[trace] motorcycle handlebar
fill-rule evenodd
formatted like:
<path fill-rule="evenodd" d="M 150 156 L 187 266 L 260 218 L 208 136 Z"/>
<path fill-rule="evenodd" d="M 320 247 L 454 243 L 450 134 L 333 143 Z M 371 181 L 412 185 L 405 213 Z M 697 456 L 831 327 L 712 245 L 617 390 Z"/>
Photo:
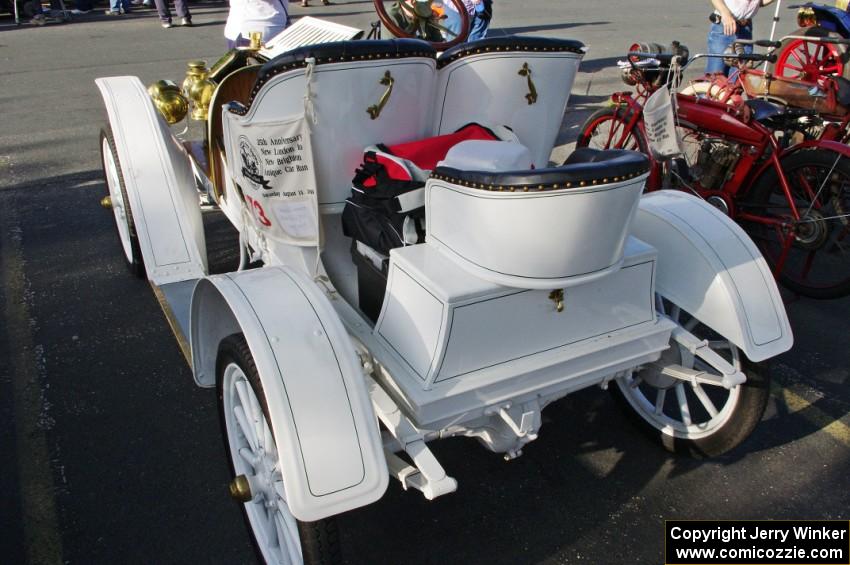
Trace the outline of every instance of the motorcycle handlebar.
<path fill-rule="evenodd" d="M 758 62 L 767 61 L 772 63 L 776 61 L 777 57 L 772 54 L 768 55 L 764 54 L 740 54 L 733 56 L 727 56 L 727 58 L 732 58 L 744 61 Z"/>
<path fill-rule="evenodd" d="M 741 61 L 758 62 L 767 61 L 772 63 L 776 61 L 777 57 L 773 54 L 699 54 L 684 62 L 678 61 L 685 67 L 694 60 L 703 57 L 721 57 L 729 59 L 736 59 Z M 680 56 L 669 53 L 652 53 L 630 52 L 626 55 L 630 58 L 655 59 L 662 65 L 669 65 L 675 59 L 680 59 Z"/>
<path fill-rule="evenodd" d="M 761 40 L 748 40 L 736 39 L 735 42 L 736 44 L 745 45 L 752 45 L 760 47 L 769 48 L 779 48 L 781 45 L 781 41 Z"/>
<path fill-rule="evenodd" d="M 795 39 L 804 40 L 813 43 L 821 43 L 841 45 L 850 45 L 850 39 L 842 38 L 821 37 L 813 36 L 790 35 L 788 36 L 783 36 L 783 39 Z"/>

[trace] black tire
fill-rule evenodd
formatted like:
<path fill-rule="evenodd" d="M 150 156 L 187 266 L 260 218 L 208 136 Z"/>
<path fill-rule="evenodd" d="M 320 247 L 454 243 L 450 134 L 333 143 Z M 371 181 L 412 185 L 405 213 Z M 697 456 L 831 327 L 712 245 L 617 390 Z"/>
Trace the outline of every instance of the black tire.
<path fill-rule="evenodd" d="M 269 412 L 264 392 L 256 366 L 247 344 L 242 334 L 234 334 L 224 339 L 219 346 L 216 365 L 216 378 L 220 420 L 225 448 L 231 472 L 235 477 L 238 473 L 234 461 L 241 456 L 232 453 L 225 413 L 225 369 L 232 364 L 236 364 L 245 376 L 261 406 L 264 417 L 269 422 Z M 328 565 L 342 562 L 337 521 L 333 517 L 311 522 L 304 522 L 296 519 L 303 562 L 310 565 Z M 248 512 L 248 506 L 254 502 L 240 504 L 254 547 L 262 562 L 272 563 L 265 558 L 259 541 L 252 527 Z M 273 428 L 270 434 L 275 437 Z"/>
<path fill-rule="evenodd" d="M 839 75 L 850 79 L 850 52 L 845 45 L 832 44 L 828 45 L 809 42 L 805 44 L 804 54 L 800 53 L 804 58 L 809 58 L 808 54 L 811 53 L 812 59 L 819 59 L 822 64 L 826 58 L 825 68 L 834 71 L 823 73 L 815 70 L 814 66 L 806 65 L 788 52 L 801 46 L 801 40 L 791 39 L 785 39 L 776 51 L 777 60 L 773 67 L 773 71 L 778 77 L 802 79 L 808 82 L 816 82 L 816 74 Z M 841 39 L 840 35 L 818 26 L 796 29 L 791 36 L 822 37 Z M 800 70 L 792 69 L 788 64 L 798 66 Z"/>
<path fill-rule="evenodd" d="M 721 387 L 703 386 L 701 394 L 708 395 L 715 408 L 719 406 L 716 424 L 712 425 L 712 417 L 699 399 L 694 387 L 656 373 L 650 365 L 627 379 L 616 379 L 616 385 L 610 387 L 612 394 L 643 433 L 669 451 L 700 459 L 722 455 L 740 445 L 752 432 L 763 416 L 769 396 L 769 376 L 762 366 L 752 362 L 733 347 L 724 352 L 718 351 L 728 361 L 739 364 L 739 368 L 747 377 L 747 381 L 729 392 Z M 690 417 L 695 425 L 704 424 L 706 432 L 702 434 L 695 430 L 689 438 L 684 421 L 678 429 L 665 423 L 664 418 L 673 420 L 677 398 L 673 398 L 665 392 L 661 400 L 662 410 L 661 415 L 648 413 L 646 409 L 641 407 L 644 401 L 655 402 L 661 389 L 676 391 L 678 385 L 682 385 L 682 393 L 688 401 Z M 699 337 L 714 340 L 720 338 L 704 326 L 699 325 L 690 331 Z M 677 361 L 678 345 L 672 341 L 671 348 L 661 357 L 672 362 L 682 362 L 681 357 Z M 690 317 L 682 311 L 681 316 Z"/>
<path fill-rule="evenodd" d="M 111 182 L 107 170 L 107 157 L 111 158 L 115 165 L 116 171 L 116 176 L 119 192 L 111 197 L 120 196 L 129 233 L 129 250 L 125 249 L 122 241 L 122 249 L 126 265 L 130 273 L 139 278 L 144 278 L 146 274 L 144 264 L 134 220 L 120 162 L 118 155 L 114 138 L 111 127 L 107 125 L 101 129 L 100 139 L 101 155 L 101 161 L 104 177 L 104 181 L 108 190 Z M 115 226 L 120 240 L 122 240 L 121 231 L 119 224 L 120 219 L 115 215 Z"/>
<path fill-rule="evenodd" d="M 779 282 L 789 289 L 803 296 L 818 299 L 832 299 L 850 295 L 850 188 L 850 158 L 842 156 L 836 163 L 839 154 L 825 150 L 808 150 L 794 153 L 781 161 L 782 169 L 789 181 L 797 212 L 809 220 L 795 226 L 796 235 L 782 269 L 777 275 Z M 749 211 L 759 215 L 784 217 L 790 221 L 792 215 L 786 198 L 780 187 L 776 173 L 772 169 L 757 182 L 748 200 Z M 782 252 L 782 236 L 776 229 L 747 221 L 741 224 L 760 249 L 774 273 Z M 813 205 L 802 179 L 815 191 L 823 185 L 818 205 Z M 828 175 L 829 181 L 823 184 Z"/>
<path fill-rule="evenodd" d="M 624 107 L 615 106 L 597 110 L 586 120 L 582 127 L 576 144 L 577 148 L 591 147 L 597 149 L 609 149 L 616 148 L 633 150 L 648 154 L 648 143 L 636 123 L 635 129 L 624 138 L 620 139 L 616 138 L 632 118 L 632 112 Z M 613 131 L 613 135 L 608 135 Z"/>

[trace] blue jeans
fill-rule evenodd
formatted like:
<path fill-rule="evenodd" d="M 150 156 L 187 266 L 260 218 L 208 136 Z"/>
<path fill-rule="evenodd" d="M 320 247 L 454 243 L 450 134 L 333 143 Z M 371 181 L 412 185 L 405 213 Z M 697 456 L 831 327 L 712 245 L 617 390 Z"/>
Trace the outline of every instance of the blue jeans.
<path fill-rule="evenodd" d="M 131 8 L 130 0 L 110 0 L 110 10 L 114 12 L 118 12 L 122 10 L 126 12 L 129 12 Z"/>
<path fill-rule="evenodd" d="M 470 32 L 467 41 L 474 41 L 486 37 L 492 14 L 492 0 L 484 0 L 478 5 L 482 8 L 477 9 L 474 14 L 469 16 L 470 22 Z M 445 12 L 447 16 L 442 25 L 454 33 L 446 36 L 447 41 L 453 39 L 460 32 L 461 22 L 460 14 L 448 8 Z"/>
<path fill-rule="evenodd" d="M 752 22 L 745 26 L 739 26 L 736 33 L 732 35 L 724 35 L 723 24 L 711 24 L 707 39 L 708 53 L 713 54 L 721 54 L 737 39 L 752 39 Z M 721 58 L 717 57 L 708 57 L 706 65 L 706 73 L 717 73 L 722 72 L 727 75 L 731 75 L 734 70 L 725 64 Z M 751 44 L 744 47 L 744 53 L 752 53 L 753 50 Z"/>

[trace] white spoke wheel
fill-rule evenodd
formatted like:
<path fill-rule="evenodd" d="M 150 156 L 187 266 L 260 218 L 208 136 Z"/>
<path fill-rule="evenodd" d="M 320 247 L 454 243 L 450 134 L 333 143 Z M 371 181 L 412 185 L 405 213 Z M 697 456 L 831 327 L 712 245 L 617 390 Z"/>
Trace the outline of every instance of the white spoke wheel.
<path fill-rule="evenodd" d="M 122 171 L 111 128 L 107 127 L 101 130 L 101 154 L 104 177 L 108 190 L 117 230 L 129 271 L 134 275 L 141 278 L 145 276 L 145 270 L 140 247 Z"/>
<path fill-rule="evenodd" d="M 218 351 L 216 372 L 220 412 L 226 450 L 234 477 L 243 476 L 249 481 L 251 499 L 241 505 L 257 551 L 264 562 L 270 565 L 341 563 L 336 522 L 333 518 L 310 522 L 299 521 L 292 514 L 287 505 L 274 431 L 271 426 L 265 396 L 255 364 L 244 338 L 241 334 L 235 334 L 222 341 Z"/>
<path fill-rule="evenodd" d="M 670 347 L 656 364 L 647 366 L 627 377 L 618 379 L 612 390 L 615 396 L 628 410 L 640 427 L 653 439 L 672 452 L 685 453 L 698 458 L 718 456 L 736 447 L 748 437 L 763 416 L 769 393 L 769 379 L 759 365 L 751 362 L 731 343 L 719 336 L 681 309 L 667 301 L 662 301 L 659 308 L 673 320 L 699 338 L 709 340 L 709 346 L 727 362 L 745 374 L 747 381 L 730 389 L 710 384 L 694 384 L 665 375 L 659 370 L 659 366 L 670 365 L 721 376 L 720 371 L 703 360 L 689 353 L 686 348 L 671 340 Z"/>

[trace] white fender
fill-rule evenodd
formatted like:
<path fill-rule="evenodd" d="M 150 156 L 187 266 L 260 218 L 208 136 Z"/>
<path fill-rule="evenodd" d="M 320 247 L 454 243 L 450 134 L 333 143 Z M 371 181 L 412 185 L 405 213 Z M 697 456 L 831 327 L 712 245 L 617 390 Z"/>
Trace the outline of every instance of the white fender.
<path fill-rule="evenodd" d="M 266 397 L 270 420 L 278 445 L 287 501 L 294 516 L 302 521 L 313 521 L 371 503 L 380 498 L 387 487 L 388 473 L 376 417 L 373 411 L 361 365 L 350 339 L 332 306 L 317 284 L 299 272 L 287 267 L 268 267 L 259 269 L 210 277 L 199 281 L 193 294 L 191 309 L 191 345 L 195 381 L 202 386 L 214 386 L 216 355 L 221 338 L 242 331 L 253 356 Z"/>
<path fill-rule="evenodd" d="M 200 208 L 193 172 L 189 158 L 153 105 L 144 86 L 137 77 L 109 77 L 96 79 L 96 83 L 102 95 L 114 137 L 148 278 L 156 285 L 203 277 L 207 271 L 206 247 Z"/>
<path fill-rule="evenodd" d="M 656 290 L 743 350 L 752 361 L 760 361 L 787 351 L 793 344 L 793 336 L 783 303 L 772 274 L 758 249 L 745 232 L 728 217 L 703 200 L 683 192 L 664 190 L 642 196 L 632 231 L 633 235 L 655 247 L 659 252 L 657 270 Z"/>

